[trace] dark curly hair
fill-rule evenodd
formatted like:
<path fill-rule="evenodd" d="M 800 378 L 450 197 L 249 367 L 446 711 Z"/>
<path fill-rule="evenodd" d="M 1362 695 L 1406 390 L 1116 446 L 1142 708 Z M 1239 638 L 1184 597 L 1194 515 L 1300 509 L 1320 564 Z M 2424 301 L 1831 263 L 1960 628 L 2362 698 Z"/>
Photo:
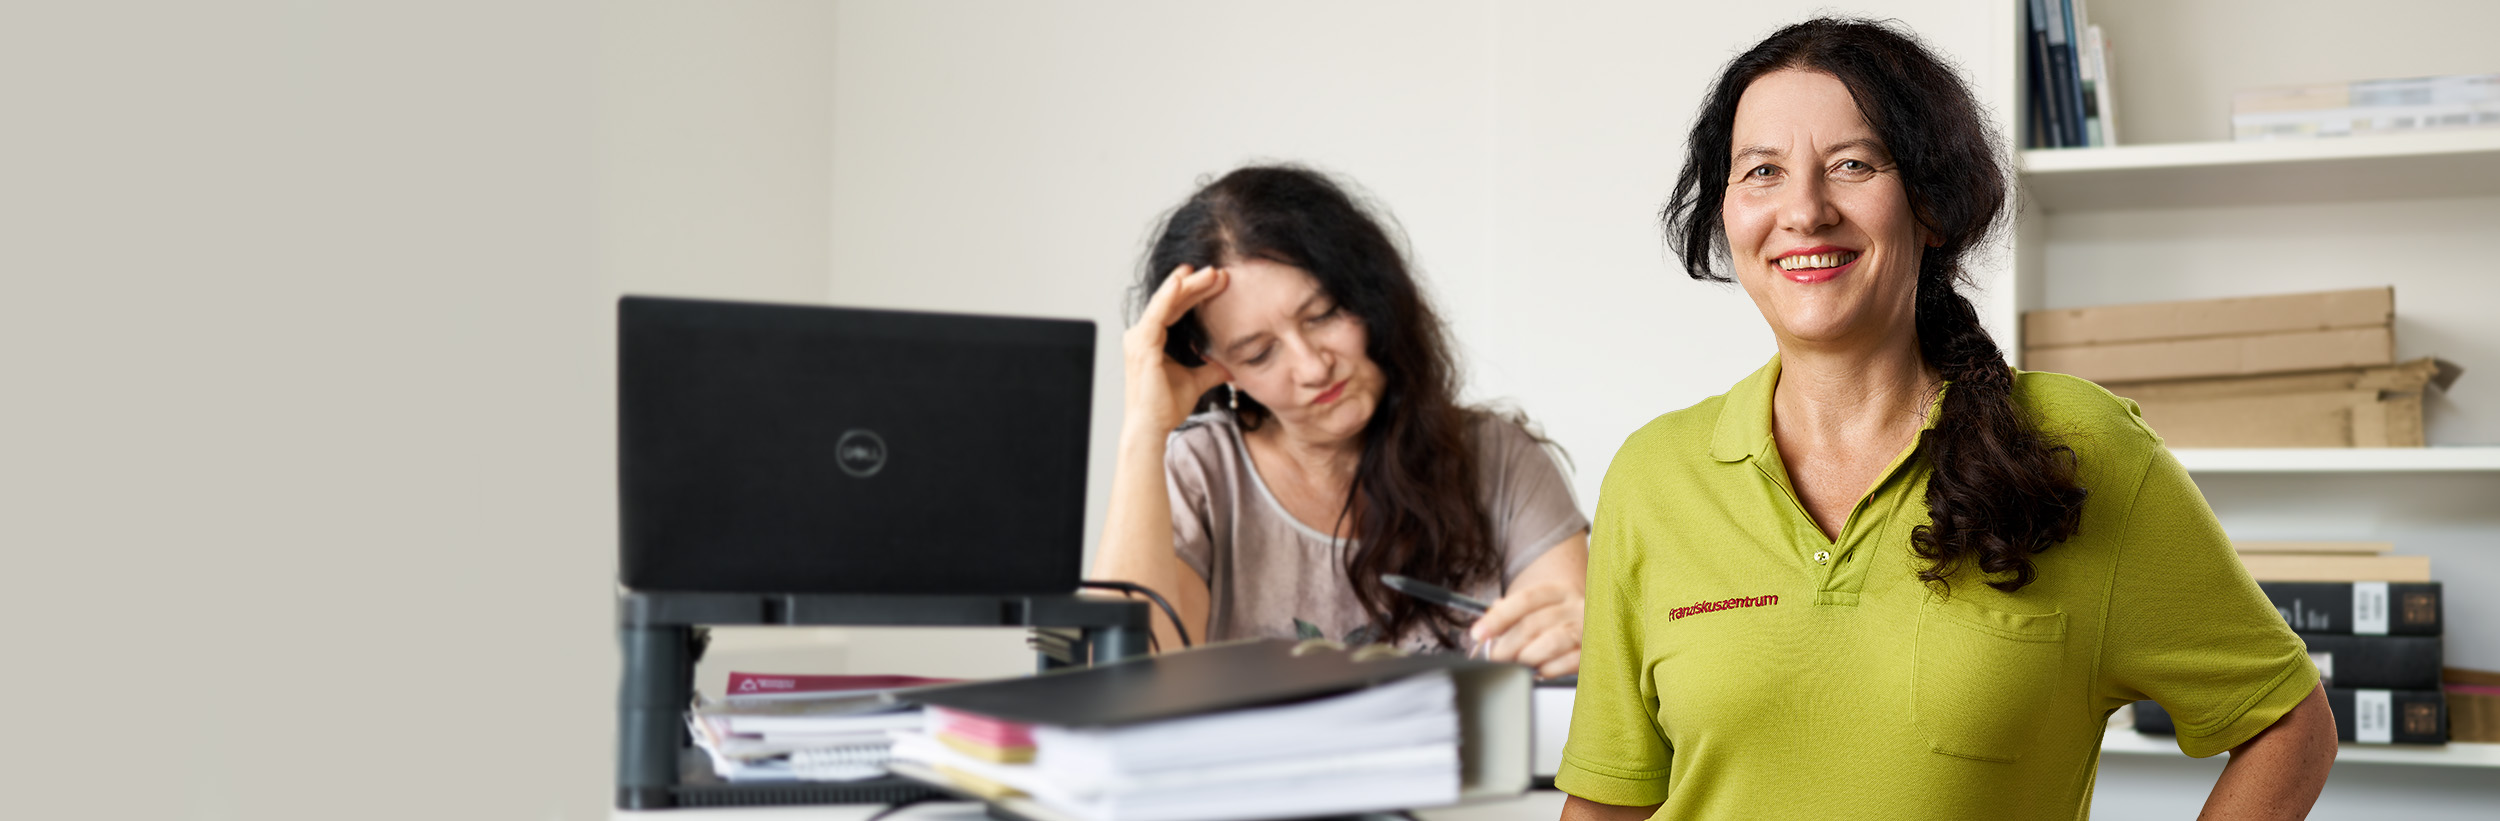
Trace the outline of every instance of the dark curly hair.
<path fill-rule="evenodd" d="M 1352 516 L 1357 547 L 1346 559 L 1344 571 L 1378 641 L 1396 641 L 1421 624 L 1447 648 L 1465 627 L 1452 612 L 1388 590 L 1379 580 L 1382 573 L 1395 573 L 1461 590 L 1499 576 L 1503 563 L 1477 484 L 1479 466 L 1469 436 L 1478 412 L 1457 403 L 1457 370 L 1442 322 L 1423 297 L 1396 242 L 1369 211 L 1327 176 L 1304 167 L 1246 166 L 1205 185 L 1163 220 L 1140 272 L 1133 315 L 1177 266 L 1208 267 L 1258 258 L 1307 271 L 1334 302 L 1364 323 L 1367 355 L 1385 375 L 1384 393 L 1362 432 L 1361 455 L 1341 516 Z M 1209 337 L 1193 311 L 1169 329 L 1166 352 L 1186 364 L 1199 365 Z M 1269 410 L 1247 395 L 1240 395 L 1235 413 L 1243 430 L 1255 430 L 1270 418 Z M 1221 407 L 1231 398 L 1221 386 L 1198 399 L 1198 412 Z"/>
<path fill-rule="evenodd" d="M 1998 139 L 1961 77 L 1910 34 L 1894 24 L 1846 18 L 1820 18 L 1785 27 L 1730 62 L 1713 86 L 1690 132 L 1687 156 L 1662 220 L 1688 274 L 1697 280 L 1732 282 L 1716 268 L 1729 260 L 1722 209 L 1729 177 L 1735 113 L 1742 94 L 1757 78 L 1792 68 L 1829 74 L 1847 87 L 1860 112 L 1895 158 L 1913 214 L 1940 244 L 1923 250 L 1916 289 L 1916 326 L 1921 356 L 1950 382 L 1938 422 L 1921 436 L 1920 449 L 1932 468 L 1926 499 L 1931 521 L 1913 530 L 1914 551 L 1931 564 L 1918 578 L 1940 586 L 1970 560 L 2002 591 L 2015 592 L 2035 579 L 2032 556 L 2073 536 L 2087 491 L 2077 483 L 2073 452 L 2036 426 L 2012 401 L 2013 372 L 1959 287 L 1965 284 L 1964 255 L 1993 236 L 2005 217 L 2008 183 Z"/>

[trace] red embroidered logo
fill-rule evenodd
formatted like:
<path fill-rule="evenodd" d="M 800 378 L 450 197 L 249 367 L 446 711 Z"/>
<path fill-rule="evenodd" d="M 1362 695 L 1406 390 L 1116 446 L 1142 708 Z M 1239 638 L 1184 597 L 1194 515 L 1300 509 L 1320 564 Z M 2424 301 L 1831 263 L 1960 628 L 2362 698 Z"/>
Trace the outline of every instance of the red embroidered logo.
<path fill-rule="evenodd" d="M 1776 595 L 1765 595 L 1757 597 L 1741 597 L 1712 601 L 1700 602 L 1684 607 L 1674 608 L 1671 612 L 1671 621 L 1698 614 L 1730 609 L 1776 605 L 1780 598 Z"/>

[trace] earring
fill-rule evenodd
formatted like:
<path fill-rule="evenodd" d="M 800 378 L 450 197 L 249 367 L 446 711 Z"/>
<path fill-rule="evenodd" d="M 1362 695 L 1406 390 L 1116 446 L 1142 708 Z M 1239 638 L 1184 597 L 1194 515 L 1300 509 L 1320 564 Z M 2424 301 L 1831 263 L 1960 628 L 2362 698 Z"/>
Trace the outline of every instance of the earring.
<path fill-rule="evenodd" d="M 1228 408 L 1237 411 L 1239 407 L 1239 393 L 1237 387 L 1232 383 L 1227 382 L 1226 386 L 1228 390 Z"/>

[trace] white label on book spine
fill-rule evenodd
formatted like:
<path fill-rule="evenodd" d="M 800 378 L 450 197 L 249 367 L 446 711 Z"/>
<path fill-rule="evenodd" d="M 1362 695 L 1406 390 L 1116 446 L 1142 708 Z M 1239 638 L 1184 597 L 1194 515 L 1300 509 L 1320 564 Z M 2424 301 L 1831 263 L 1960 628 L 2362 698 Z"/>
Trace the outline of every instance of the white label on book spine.
<path fill-rule="evenodd" d="M 2356 741 L 2363 743 L 2392 743 L 2392 692 L 2387 690 L 2354 690 Z"/>
<path fill-rule="evenodd" d="M 2353 587 L 2353 633 L 2357 635 L 2387 635 L 2389 626 L 2389 584 L 2385 582 L 2354 582 Z"/>
<path fill-rule="evenodd" d="M 2334 661 L 2332 652 L 2310 651 L 2308 654 L 2320 677 L 2321 686 L 2334 687 Z"/>

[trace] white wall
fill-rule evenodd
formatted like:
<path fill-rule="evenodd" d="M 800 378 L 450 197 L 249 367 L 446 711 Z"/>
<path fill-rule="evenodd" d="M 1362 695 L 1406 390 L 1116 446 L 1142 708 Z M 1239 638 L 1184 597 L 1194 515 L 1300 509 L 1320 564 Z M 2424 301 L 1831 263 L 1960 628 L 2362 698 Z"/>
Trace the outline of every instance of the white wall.
<path fill-rule="evenodd" d="M 623 290 L 822 300 L 829 228 L 830 9 L 814 2 L 451 1 L 333 4 L 240 0 L 220 3 L 12 4 L 0 21 L 0 288 L 0 547 L 7 559 L 0 611 L 13 640 L 1 679 L 12 737 L 0 769 L 11 818 L 589 818 L 605 816 L 612 784 L 614 534 L 612 300 Z"/>
<path fill-rule="evenodd" d="M 1833 6 L 1801 2 L 1704 8 L 1642 2 L 1096 3 L 919 3 L 855 0 L 838 5 L 832 300 L 851 304 L 1090 317 L 1099 324 L 1096 466 L 1109 462 L 1119 393 L 1116 347 L 1127 290 L 1155 221 L 1199 183 L 1243 163 L 1284 159 L 1316 165 L 1358 183 L 1397 217 L 1464 354 L 1471 397 L 1514 400 L 1573 452 L 1585 505 L 1620 439 L 1649 418 L 1723 391 L 1771 355 L 1769 334 L 1739 291 L 1689 281 L 1670 262 L 1655 221 L 1680 160 L 1681 136 L 1711 74 L 1740 48 L 1819 9 L 1900 17 L 1957 60 L 1993 45 L 1987 5 L 1959 0 Z M 1092 483 L 1096 527 L 1108 477 L 1099 469 Z"/>

